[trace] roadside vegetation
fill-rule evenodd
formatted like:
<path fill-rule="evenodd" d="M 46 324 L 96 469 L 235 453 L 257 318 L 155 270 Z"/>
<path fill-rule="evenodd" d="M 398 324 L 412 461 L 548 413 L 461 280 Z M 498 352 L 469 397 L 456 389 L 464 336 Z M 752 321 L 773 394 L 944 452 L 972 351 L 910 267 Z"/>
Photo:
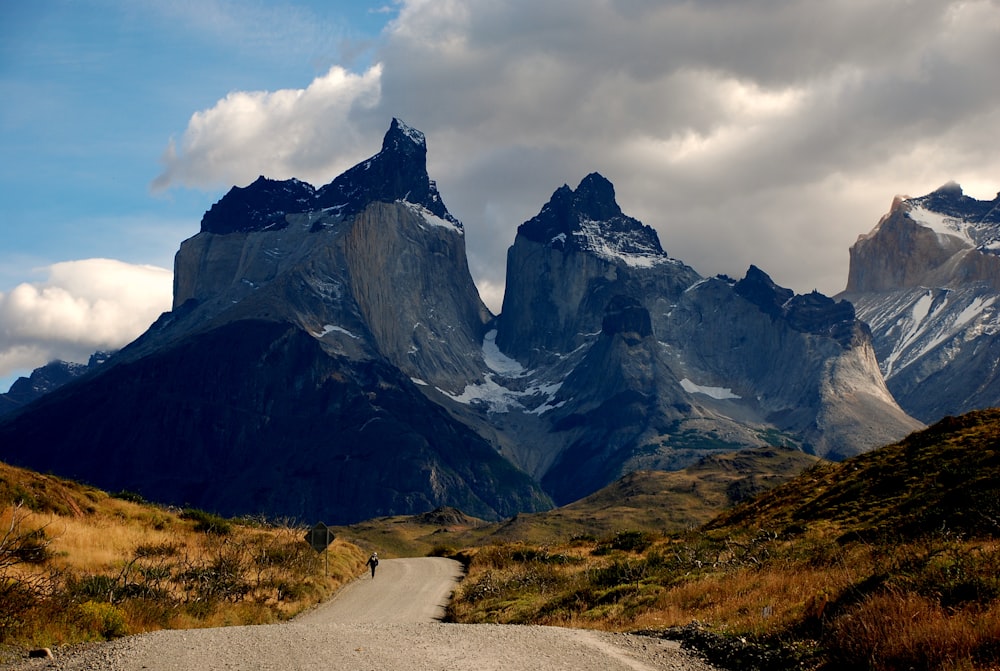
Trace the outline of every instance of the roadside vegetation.
<path fill-rule="evenodd" d="M 325 556 L 313 550 L 305 540 L 306 529 L 256 520 L 229 520 L 200 510 L 175 510 L 149 504 L 127 491 L 113 495 L 75 483 L 0 464 L 0 650 L 17 657 L 25 648 L 48 647 L 103 640 L 158 629 L 265 623 L 284 620 L 314 605 L 361 572 L 366 554 L 356 546 L 337 540 L 328 549 L 329 569 Z"/>
<path fill-rule="evenodd" d="M 792 481 L 761 494 L 697 528 L 667 534 L 627 529 L 597 537 L 585 533 L 567 542 L 543 544 L 511 542 L 464 550 L 453 555 L 468 563 L 468 574 L 448 612 L 451 621 L 539 624 L 639 632 L 681 640 L 719 666 L 732 669 L 800 669 L 945 670 L 1000 669 L 1000 411 L 987 411 L 948 419 L 903 441 L 839 464 L 819 464 Z"/>
<path fill-rule="evenodd" d="M 738 669 L 1000 671 L 1000 409 L 945 420 L 898 443 L 834 465 L 778 448 L 716 457 L 678 473 L 635 473 L 571 506 L 491 524 L 448 508 L 408 517 L 388 517 L 337 529 L 328 564 L 304 542 L 305 529 L 251 520 L 228 520 L 200 510 L 173 510 L 147 504 L 127 491 L 112 495 L 74 483 L 0 465 L 0 662 L 4 652 L 101 640 L 154 629 L 276 622 L 313 606 L 358 573 L 372 548 L 385 557 L 433 554 L 458 558 L 468 569 L 447 614 L 454 622 L 538 624 L 636 632 L 678 640 L 721 668 Z"/>

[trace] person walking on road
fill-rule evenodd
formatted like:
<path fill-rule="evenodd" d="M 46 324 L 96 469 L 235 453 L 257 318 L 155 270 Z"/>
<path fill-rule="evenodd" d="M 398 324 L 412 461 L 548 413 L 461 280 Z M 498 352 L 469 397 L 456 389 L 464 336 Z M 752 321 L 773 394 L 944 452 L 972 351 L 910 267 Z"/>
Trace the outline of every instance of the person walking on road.
<path fill-rule="evenodd" d="M 372 580 L 375 575 L 376 568 L 379 562 L 377 552 L 373 552 L 368 561 L 367 560 L 367 565 L 370 567 Z"/>

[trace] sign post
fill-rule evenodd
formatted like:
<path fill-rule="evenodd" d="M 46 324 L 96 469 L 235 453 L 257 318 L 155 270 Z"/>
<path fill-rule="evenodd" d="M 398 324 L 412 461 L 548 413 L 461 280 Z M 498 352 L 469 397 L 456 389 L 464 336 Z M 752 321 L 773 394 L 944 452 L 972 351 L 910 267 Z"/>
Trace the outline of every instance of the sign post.
<path fill-rule="evenodd" d="M 335 536 L 329 528 L 323 522 L 317 522 L 306 534 L 305 539 L 316 552 L 323 552 L 325 555 L 325 575 L 329 574 L 329 559 L 328 548 L 335 538 Z"/>

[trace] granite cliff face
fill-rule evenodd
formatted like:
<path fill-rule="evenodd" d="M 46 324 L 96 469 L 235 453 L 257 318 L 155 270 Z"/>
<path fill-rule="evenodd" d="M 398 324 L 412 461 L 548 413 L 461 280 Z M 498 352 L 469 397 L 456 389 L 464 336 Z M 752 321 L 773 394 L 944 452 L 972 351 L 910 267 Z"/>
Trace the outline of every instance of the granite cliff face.
<path fill-rule="evenodd" d="M 201 233 L 183 242 L 175 260 L 174 311 L 186 313 L 184 323 L 195 329 L 229 320 L 256 317 L 287 320 L 316 335 L 330 352 L 352 358 L 383 357 L 410 376 L 450 391 L 459 390 L 482 373 L 481 340 L 490 314 L 480 299 L 468 269 L 462 225 L 448 213 L 425 167 L 426 148 L 423 135 L 395 119 L 385 138 L 382 151 L 317 191 L 299 181 L 275 182 L 262 178 L 244 189 L 233 189 L 204 216 Z M 296 209 L 267 214 L 266 206 L 291 207 Z M 187 329 L 174 327 L 168 334 L 173 337 Z"/>
<path fill-rule="evenodd" d="M 501 351 L 521 364 L 518 381 L 526 389 L 548 390 L 544 401 L 526 394 L 524 407 L 544 424 L 545 445 L 510 457 L 541 480 L 558 503 L 573 500 L 636 468 L 682 468 L 711 452 L 778 443 L 795 445 L 824 457 L 841 458 L 889 442 L 921 426 L 900 409 L 885 387 L 866 327 L 855 318 L 853 306 L 815 293 L 801 297 L 774 284 L 764 272 L 752 266 L 739 282 L 724 277 L 706 278 L 664 252 L 654 231 L 622 213 L 607 179 L 592 173 L 575 189 L 559 188 L 537 216 L 522 225 L 508 254 L 507 288 L 495 340 Z"/>
<path fill-rule="evenodd" d="M 378 153 L 319 189 L 296 180 L 258 180 L 244 188 L 234 188 L 205 214 L 200 233 L 183 242 L 176 256 L 174 308 L 96 373 L 0 420 L 0 458 L 170 503 L 199 506 L 226 513 L 258 513 L 340 523 L 379 515 L 418 513 L 446 504 L 489 519 L 581 498 L 633 469 L 679 469 L 713 452 L 782 443 L 837 459 L 899 439 L 920 424 L 901 411 L 885 387 L 866 326 L 857 320 L 852 306 L 818 294 L 796 296 L 753 266 L 741 280 L 704 277 L 664 251 L 654 230 L 622 212 L 610 181 L 593 172 L 574 189 L 561 186 L 535 217 L 519 226 L 510 250 L 502 315 L 494 317 L 483 305 L 467 268 L 463 226 L 449 214 L 426 168 L 426 142 L 421 133 L 394 119 Z"/>
<path fill-rule="evenodd" d="M 992 201 L 981 201 L 965 196 L 959 185 L 950 183 L 921 198 L 896 197 L 889 211 L 869 234 L 861 236 L 851 249 L 851 264 L 847 288 L 841 296 L 854 304 L 860 317 L 871 326 L 877 357 L 890 390 L 908 412 L 926 422 L 975 409 L 1000 405 L 1000 315 L 997 304 L 1000 293 L 1000 196 Z"/>

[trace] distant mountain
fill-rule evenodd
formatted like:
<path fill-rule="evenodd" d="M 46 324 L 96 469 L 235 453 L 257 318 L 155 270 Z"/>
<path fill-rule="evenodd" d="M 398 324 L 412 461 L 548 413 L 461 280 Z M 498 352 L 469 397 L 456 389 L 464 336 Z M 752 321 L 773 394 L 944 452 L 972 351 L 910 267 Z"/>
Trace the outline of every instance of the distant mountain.
<path fill-rule="evenodd" d="M 488 520 L 577 500 L 635 470 L 680 469 L 712 454 L 780 444 L 838 459 L 897 439 L 921 425 L 901 411 L 885 387 L 865 325 L 856 319 L 851 305 L 816 293 L 798 297 L 752 266 L 743 279 L 705 278 L 664 252 L 653 229 L 622 213 L 610 181 L 593 172 L 574 189 L 560 186 L 537 216 L 519 226 L 510 251 L 502 315 L 494 316 L 484 307 L 468 270 L 463 227 L 448 211 L 427 169 L 424 134 L 394 119 L 379 152 L 318 189 L 299 181 L 259 179 L 244 188 L 235 187 L 206 213 L 199 233 L 182 243 L 175 259 L 173 306 L 141 336 L 86 379 L 48 394 L 0 421 L 0 459 L 87 481 L 109 490 L 128 489 L 155 501 L 200 507 L 227 514 L 253 513 L 337 523 L 451 507 Z"/>
<path fill-rule="evenodd" d="M 114 352 L 99 351 L 90 356 L 87 364 L 56 360 L 33 370 L 29 377 L 19 377 L 11 386 L 7 393 L 0 394 L 0 415 L 13 411 L 68 383 L 95 369 L 107 360 Z"/>
<path fill-rule="evenodd" d="M 854 303 L 859 317 L 871 326 L 876 354 L 890 390 L 906 411 L 926 422 L 975 409 L 1000 405 L 1000 205 L 1000 195 L 992 201 L 979 201 L 964 195 L 959 185 L 950 183 L 921 198 L 896 198 L 890 210 L 869 234 L 861 236 L 852 248 L 850 272 L 846 291 L 838 297 Z"/>

